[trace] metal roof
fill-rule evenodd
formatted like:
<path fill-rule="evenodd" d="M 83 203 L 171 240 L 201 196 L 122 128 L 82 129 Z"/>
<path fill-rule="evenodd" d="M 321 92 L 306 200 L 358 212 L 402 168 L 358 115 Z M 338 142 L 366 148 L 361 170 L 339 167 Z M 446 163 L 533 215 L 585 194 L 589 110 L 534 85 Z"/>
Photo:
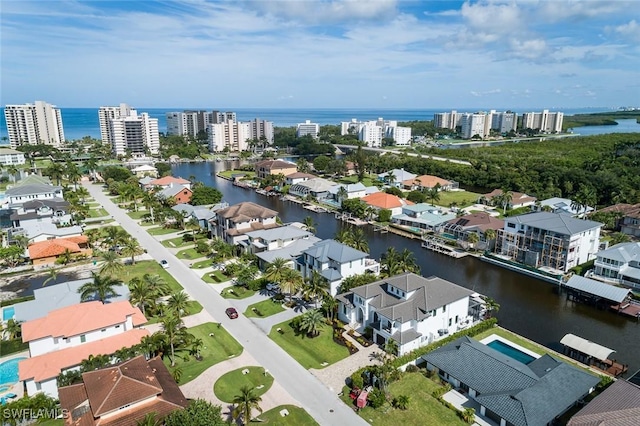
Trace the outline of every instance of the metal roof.
<path fill-rule="evenodd" d="M 623 302 L 627 297 L 630 291 L 629 289 L 617 287 L 598 281 L 576 275 L 573 275 L 564 285 L 564 286 L 583 292 L 591 294 L 612 301 L 619 303 Z"/>
<path fill-rule="evenodd" d="M 564 345 L 577 350 L 583 353 L 598 359 L 601 360 L 606 360 L 615 350 L 603 346 L 569 333 L 564 336 L 561 340 L 560 343 Z"/>
<path fill-rule="evenodd" d="M 560 234 L 569 236 L 585 232 L 592 229 L 601 227 L 602 223 L 589 220 L 577 219 L 565 214 L 552 213 L 548 212 L 534 212 L 508 218 L 505 219 L 505 223 L 518 223 L 548 231 L 554 232 Z"/>
<path fill-rule="evenodd" d="M 617 244 L 605 250 L 600 251 L 596 254 L 598 258 L 602 258 L 616 260 L 624 263 L 628 263 L 633 260 L 640 260 L 640 243 L 634 242 L 630 242 L 628 243 L 623 243 Z"/>

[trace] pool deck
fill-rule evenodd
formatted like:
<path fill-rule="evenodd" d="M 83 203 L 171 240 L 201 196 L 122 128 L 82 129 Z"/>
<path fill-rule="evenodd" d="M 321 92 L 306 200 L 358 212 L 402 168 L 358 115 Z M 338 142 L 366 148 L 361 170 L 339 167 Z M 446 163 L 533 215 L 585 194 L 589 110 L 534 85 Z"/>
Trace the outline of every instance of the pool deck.
<path fill-rule="evenodd" d="M 24 388 L 22 382 L 18 381 L 18 382 L 10 386 L 7 390 L 0 392 L 0 397 L 4 396 L 9 393 L 12 393 L 16 395 L 16 398 L 21 398 L 24 394 Z M 19 358 L 29 358 L 29 351 L 21 351 L 23 352 L 16 353 L 0 358 L 0 363 L 8 361 L 12 359 Z"/>
<path fill-rule="evenodd" d="M 493 335 L 488 336 L 479 342 L 486 345 L 494 341 L 499 341 L 520 351 L 536 359 L 540 358 L 542 356 L 515 343 L 496 334 L 491 334 Z"/>

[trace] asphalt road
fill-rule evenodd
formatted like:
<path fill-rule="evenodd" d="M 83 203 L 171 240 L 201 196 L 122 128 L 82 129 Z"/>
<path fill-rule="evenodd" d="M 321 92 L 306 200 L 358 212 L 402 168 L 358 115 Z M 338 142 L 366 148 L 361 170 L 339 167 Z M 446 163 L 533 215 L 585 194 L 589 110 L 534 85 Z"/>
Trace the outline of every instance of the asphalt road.
<path fill-rule="evenodd" d="M 243 346 L 246 351 L 263 366 L 292 397 L 298 400 L 306 411 L 321 425 L 364 425 L 368 424 L 338 398 L 337 394 L 327 388 L 314 376 L 301 366 L 282 349 L 265 335 L 255 324 L 242 315 L 232 321 L 223 312 L 231 305 L 206 283 L 192 270 L 175 257 L 122 210 L 111 201 L 102 190 L 102 186 L 84 182 L 82 183 L 96 201 L 127 231 L 136 238 L 152 257 L 158 261 L 165 259 L 169 262 L 168 272 L 180 283 L 191 297 L 201 303 L 204 309 L 225 327 Z"/>
<path fill-rule="evenodd" d="M 453 163 L 458 164 L 470 166 L 472 164 L 469 162 L 464 160 L 460 160 L 443 157 L 436 156 L 425 154 L 421 154 L 410 152 L 409 153 L 401 151 L 391 149 L 381 148 L 367 147 L 363 146 L 363 150 L 373 151 L 380 153 L 386 153 L 397 154 L 399 155 L 404 154 L 408 156 L 416 157 L 420 156 L 422 158 Z M 358 147 L 353 145 L 335 144 L 333 145 L 341 149 L 352 150 Z"/>

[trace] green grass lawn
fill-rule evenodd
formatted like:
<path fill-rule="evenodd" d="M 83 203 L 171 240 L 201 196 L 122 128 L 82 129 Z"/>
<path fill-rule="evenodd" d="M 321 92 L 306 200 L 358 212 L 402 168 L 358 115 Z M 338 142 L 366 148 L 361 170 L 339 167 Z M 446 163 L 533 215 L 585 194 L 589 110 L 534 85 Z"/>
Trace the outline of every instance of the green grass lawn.
<path fill-rule="evenodd" d="M 91 208 L 88 212 L 88 217 L 91 218 L 95 218 L 99 217 L 110 216 L 109 215 L 106 210 L 100 207 L 101 208 Z"/>
<path fill-rule="evenodd" d="M 202 276 L 202 280 L 208 283 L 213 284 L 218 284 L 230 280 L 230 277 L 225 276 L 221 271 L 216 271 L 209 273 L 207 273 Z M 214 275 L 215 279 L 211 277 Z"/>
<path fill-rule="evenodd" d="M 160 265 L 154 261 L 139 261 L 132 265 L 125 265 L 121 271 L 112 275 L 113 278 L 118 279 L 126 283 L 127 283 L 132 279 L 136 277 L 141 278 L 144 274 L 158 275 L 165 280 L 172 291 L 179 291 L 183 290 L 182 286 Z"/>
<path fill-rule="evenodd" d="M 212 258 L 207 258 L 207 259 L 196 262 L 194 262 L 191 266 L 192 269 L 200 269 L 212 266 L 215 263 Z"/>
<path fill-rule="evenodd" d="M 266 424 L 282 426 L 315 426 L 319 424 L 302 408 L 291 405 L 282 405 L 267 411 L 258 416 L 261 424 Z M 290 413 L 286 416 L 281 416 L 279 411 L 285 409 Z"/>
<path fill-rule="evenodd" d="M 177 353 L 176 360 L 176 366 L 182 370 L 182 375 L 178 384 L 182 385 L 192 380 L 198 376 L 211 366 L 235 356 L 240 355 L 243 350 L 242 346 L 218 323 L 209 322 L 188 329 L 189 333 L 202 340 L 204 344 L 201 350 L 201 355 L 203 359 L 199 361 L 192 356 L 189 356 L 187 362 L 181 357 L 188 355 L 188 351 L 184 351 Z M 170 357 L 166 356 L 163 361 L 170 371 L 172 370 Z"/>
<path fill-rule="evenodd" d="M 388 402 L 380 408 L 374 409 L 368 406 L 360 410 L 358 414 L 369 423 L 373 425 L 387 425 L 391 426 L 404 425 L 434 425 L 461 426 L 466 425 L 458 416 L 455 411 L 446 407 L 432 396 L 432 392 L 442 386 L 418 373 L 405 373 L 401 379 L 390 384 L 389 391 L 392 396 L 408 395 L 410 399 L 407 410 L 394 409 Z M 349 397 L 349 389 L 345 388 L 341 399 L 350 406 L 353 406 L 353 402 Z"/>
<path fill-rule="evenodd" d="M 141 219 L 147 215 L 148 215 L 149 212 L 146 210 L 139 210 L 137 211 L 132 211 L 127 213 L 127 215 L 133 219 L 137 220 Z"/>
<path fill-rule="evenodd" d="M 275 302 L 272 298 L 250 305 L 245 312 L 244 315 L 248 317 L 264 318 L 284 311 L 286 309 L 282 306 L 282 302 Z"/>
<path fill-rule="evenodd" d="M 376 183 L 380 184 L 377 178 L 377 175 L 365 175 L 364 180 L 363 178 L 362 184 L 367 187 L 372 186 L 376 186 Z M 349 184 L 353 184 L 358 182 L 358 176 L 356 175 L 344 177 L 339 180 L 339 183 Z"/>
<path fill-rule="evenodd" d="M 182 235 L 181 237 L 178 237 L 162 241 L 162 245 L 169 248 L 178 248 L 182 247 L 193 246 L 193 242 L 191 241 L 185 241 Z"/>
<path fill-rule="evenodd" d="M 240 388 L 244 386 L 248 386 L 253 389 L 256 396 L 260 396 L 267 392 L 273 383 L 273 378 L 269 373 L 265 374 L 264 368 L 256 366 L 248 366 L 223 374 L 215 383 L 213 389 L 217 398 L 224 402 L 232 402 L 235 396 L 240 393 Z M 243 374 L 247 369 L 250 373 Z"/>
<path fill-rule="evenodd" d="M 441 206 L 449 207 L 451 203 L 457 203 L 457 207 L 465 207 L 470 205 L 475 204 L 480 195 L 476 193 L 465 191 L 439 191 L 440 200 L 434 203 Z M 425 202 L 430 202 L 430 199 Z"/>
<path fill-rule="evenodd" d="M 206 257 L 206 254 L 202 254 L 197 252 L 193 247 L 193 243 L 190 243 L 192 247 L 179 251 L 176 256 L 180 259 L 192 260 L 193 259 L 201 259 Z"/>
<path fill-rule="evenodd" d="M 231 286 L 226 288 L 221 291 L 221 297 L 228 299 L 244 299 L 253 296 L 256 292 L 241 286 Z"/>
<path fill-rule="evenodd" d="M 182 232 L 183 232 L 183 230 L 174 228 L 166 228 L 158 226 L 147 229 L 147 232 L 151 235 L 165 235 L 173 233 Z"/>
<path fill-rule="evenodd" d="M 188 301 L 188 305 L 185 311 L 182 316 L 187 316 L 196 314 L 202 311 L 203 307 L 202 306 L 199 302 L 195 300 Z M 148 324 L 150 324 L 159 323 L 162 319 L 162 317 L 152 317 L 150 318 L 149 319 Z"/>
<path fill-rule="evenodd" d="M 221 176 L 230 179 L 233 175 L 244 174 L 243 179 L 248 178 L 253 179 L 256 175 L 256 173 L 252 171 L 232 170 L 225 170 L 227 171 L 222 171 L 218 173 Z"/>
<path fill-rule="evenodd" d="M 349 352 L 347 348 L 334 342 L 331 327 L 326 324 L 322 329 L 319 336 L 314 338 L 309 338 L 302 334 L 297 336 L 289 324 L 290 320 L 275 325 L 268 336 L 306 369 L 313 368 L 320 369 L 325 367 L 349 356 Z M 282 333 L 278 332 L 277 329 L 281 327 Z"/>

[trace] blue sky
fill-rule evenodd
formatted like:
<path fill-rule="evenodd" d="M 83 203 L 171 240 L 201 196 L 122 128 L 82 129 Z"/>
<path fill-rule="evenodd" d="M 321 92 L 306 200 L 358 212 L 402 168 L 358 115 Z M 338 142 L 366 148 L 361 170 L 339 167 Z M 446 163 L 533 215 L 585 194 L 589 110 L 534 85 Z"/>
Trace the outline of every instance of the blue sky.
<path fill-rule="evenodd" d="M 51 1 L 1 0 L 1 105 L 44 100 L 62 107 L 95 107 L 123 102 L 144 107 L 183 106 L 209 108 L 257 107 L 274 108 L 555 108 L 640 106 L 640 7 L 636 1 L 609 0 L 481 1 L 396 1 L 392 0 L 256 1 Z"/>

